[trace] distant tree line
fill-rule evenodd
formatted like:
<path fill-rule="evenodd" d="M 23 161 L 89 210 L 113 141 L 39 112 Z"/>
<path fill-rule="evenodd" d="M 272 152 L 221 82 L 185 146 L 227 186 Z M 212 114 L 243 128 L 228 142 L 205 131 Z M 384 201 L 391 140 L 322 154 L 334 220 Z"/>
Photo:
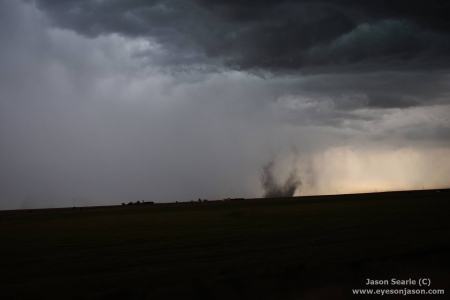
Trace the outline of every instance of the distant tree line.
<path fill-rule="evenodd" d="M 122 206 L 129 205 L 137 205 L 154 204 L 154 202 L 150 201 L 145 202 L 143 199 L 141 203 L 141 201 L 136 201 L 135 203 L 131 202 L 127 203 L 129 204 L 122 203 Z"/>

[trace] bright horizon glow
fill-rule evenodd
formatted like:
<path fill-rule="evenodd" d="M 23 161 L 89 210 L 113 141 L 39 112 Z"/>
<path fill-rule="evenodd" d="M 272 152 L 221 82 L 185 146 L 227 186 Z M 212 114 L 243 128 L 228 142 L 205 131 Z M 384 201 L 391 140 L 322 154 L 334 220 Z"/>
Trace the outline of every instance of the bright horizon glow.
<path fill-rule="evenodd" d="M 314 155 L 310 163 L 312 171 L 308 172 L 300 171 L 300 177 L 304 183 L 303 187 L 297 190 L 295 196 L 305 195 L 340 194 L 393 191 L 448 188 L 448 179 L 450 175 L 450 161 L 445 157 L 450 157 L 450 148 L 427 149 L 405 148 L 394 150 L 380 150 L 360 149 L 352 147 L 336 147 L 327 150 L 320 154 Z M 301 170 L 305 168 L 305 164 L 299 163 L 297 169 Z"/>

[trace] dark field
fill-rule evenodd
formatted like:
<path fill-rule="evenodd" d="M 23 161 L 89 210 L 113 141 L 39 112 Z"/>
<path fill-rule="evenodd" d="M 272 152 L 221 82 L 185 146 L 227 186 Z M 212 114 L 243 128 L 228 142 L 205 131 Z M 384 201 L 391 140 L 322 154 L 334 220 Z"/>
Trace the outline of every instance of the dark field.
<path fill-rule="evenodd" d="M 376 299 L 382 296 L 352 296 L 351 289 L 366 287 L 366 279 L 411 279 L 431 278 L 431 287 L 450 293 L 450 191 L 442 190 L 393 193 L 218 202 L 142 205 L 69 209 L 6 211 L 0 212 L 0 299 L 169 299 L 280 299 Z M 432 299 L 429 295 L 412 296 L 416 299 Z M 447 295 L 439 295 L 433 299 L 446 299 Z M 405 300 L 411 297 L 396 296 Z"/>

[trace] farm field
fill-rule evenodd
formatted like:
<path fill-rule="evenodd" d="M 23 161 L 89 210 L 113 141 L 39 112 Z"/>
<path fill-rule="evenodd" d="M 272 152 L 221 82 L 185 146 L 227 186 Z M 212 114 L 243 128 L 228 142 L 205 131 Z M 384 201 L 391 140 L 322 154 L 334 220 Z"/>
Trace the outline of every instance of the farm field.
<path fill-rule="evenodd" d="M 366 279 L 416 279 L 426 277 L 432 280 L 432 287 L 450 293 L 450 192 L 447 190 L 368 194 L 304 197 L 277 199 L 253 199 L 239 201 L 142 205 L 6 211 L 0 211 L 0 299 L 171 299 L 283 299 L 352 299 L 351 290 L 365 287 Z M 354 296 L 355 299 L 373 299 L 375 296 Z M 435 299 L 421 295 L 420 299 Z M 445 299 L 441 294 L 436 299 Z"/>

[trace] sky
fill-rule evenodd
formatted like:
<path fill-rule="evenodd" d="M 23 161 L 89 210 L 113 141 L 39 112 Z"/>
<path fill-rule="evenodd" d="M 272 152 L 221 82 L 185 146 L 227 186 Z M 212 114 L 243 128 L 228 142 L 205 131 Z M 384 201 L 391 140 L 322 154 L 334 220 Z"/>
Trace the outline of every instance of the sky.
<path fill-rule="evenodd" d="M 267 186 L 289 190 L 294 196 L 450 187 L 450 3 L 436 0 L 421 1 L 379 0 L 268 1 L 248 0 L 129 0 L 1 0 L 0 5 L 0 209 L 20 209 L 93 205 L 110 205 L 139 200 L 165 202 L 242 197 L 251 198 L 267 195 Z M 286 186 L 295 183 L 294 190 Z"/>

